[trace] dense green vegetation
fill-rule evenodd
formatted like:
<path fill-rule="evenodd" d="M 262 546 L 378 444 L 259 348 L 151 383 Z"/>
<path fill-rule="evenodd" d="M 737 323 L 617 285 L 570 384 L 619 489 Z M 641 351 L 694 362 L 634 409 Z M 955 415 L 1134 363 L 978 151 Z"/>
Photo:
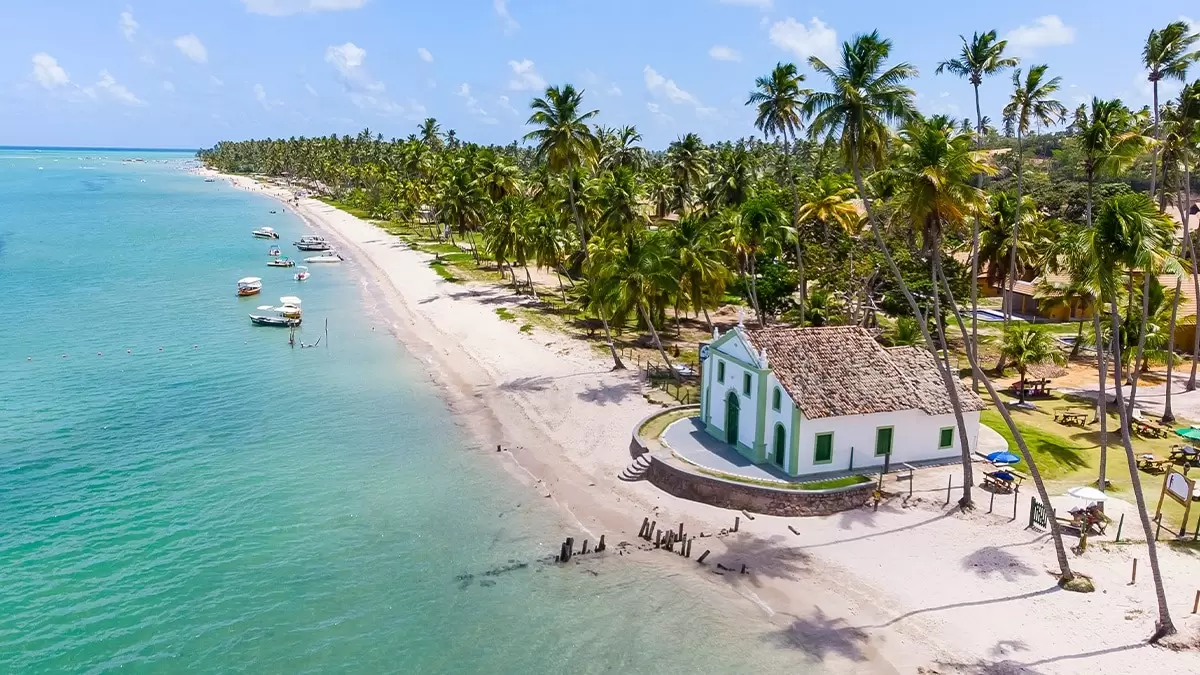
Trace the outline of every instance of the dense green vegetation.
<path fill-rule="evenodd" d="M 709 145 L 687 132 L 662 152 L 645 151 L 635 128 L 596 128 L 582 92 L 569 85 L 550 87 L 532 102 L 525 143 L 489 148 L 463 142 L 430 118 L 408 139 L 387 141 L 365 129 L 359 136 L 223 142 L 199 156 L 213 168 L 289 180 L 370 217 L 429 233 L 424 247 L 440 256 L 487 261 L 536 299 L 530 268 L 551 270 L 557 277 L 559 302 L 585 312 L 600 325 L 615 368 L 625 367 L 611 334 L 632 324 L 648 334 L 663 362 L 671 363 L 660 333 L 683 315 L 705 320 L 733 294 L 759 325 L 782 320 L 798 325 L 852 324 L 890 327 L 882 339 L 895 344 L 922 344 L 933 353 L 948 347 L 955 328 L 975 380 L 985 387 L 1044 504 L 1050 499 L 1027 441 L 980 365 L 976 320 L 963 318 L 962 304 L 976 308 L 976 270 L 1007 289 L 1051 271 L 1067 281 L 1041 293 L 1046 302 L 1092 306 L 1091 343 L 1099 346 L 1098 384 L 1130 382 L 1131 391 L 1116 388 L 1117 428 L 1128 466 L 1135 466 L 1128 425 L 1139 378 L 1149 359 L 1159 354 L 1172 367 L 1180 283 L 1187 275 L 1200 296 L 1189 218 L 1194 186 L 1191 172 L 1200 144 L 1200 81 L 1185 84 L 1200 38 L 1182 21 L 1150 33 L 1141 59 L 1154 93 L 1150 110 L 1130 110 L 1122 101 L 1095 99 L 1071 112 L 1059 100 L 1061 83 L 1047 64 L 1021 64 L 991 30 L 962 39 L 962 51 L 936 69 L 969 81 L 977 100 L 974 120 L 921 115 L 910 82 L 919 74 L 911 65 L 893 60 L 893 44 L 876 33 L 854 37 L 831 62 L 808 59 L 819 82 L 807 83 L 794 64 L 780 64 L 756 81 L 747 98 L 762 136 Z M 1048 334 L 1021 328 L 1006 315 L 1000 371 L 1011 358 L 1024 380 L 1028 366 L 1054 356 Z M 1157 638 L 1173 632 L 1138 471 L 1130 469 L 1130 482 L 1139 510 L 1159 602 Z M 963 508 L 971 508 L 974 483 L 956 376 L 947 357 L 938 368 L 959 422 L 964 478 Z M 978 105 L 979 88 L 1011 73 L 1011 95 L 1000 113 L 1002 134 L 997 133 Z M 1064 584 L 1074 577 L 1057 522 L 1049 522 Z M 1107 412 L 1101 396 L 1099 487 L 1106 488 Z M 1177 100 L 1158 101 L 1162 80 L 1185 82 Z M 1174 293 L 1156 283 L 1159 274 L 1178 274 Z M 1181 238 L 1165 211 L 1176 209 L 1184 226 Z M 1200 334 L 1188 350 L 1200 356 Z"/>

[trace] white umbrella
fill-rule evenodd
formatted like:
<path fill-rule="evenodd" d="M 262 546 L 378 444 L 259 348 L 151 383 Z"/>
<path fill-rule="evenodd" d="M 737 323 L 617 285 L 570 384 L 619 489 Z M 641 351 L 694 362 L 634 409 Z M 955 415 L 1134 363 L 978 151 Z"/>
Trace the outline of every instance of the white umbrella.
<path fill-rule="evenodd" d="M 1094 502 L 1101 502 L 1107 500 L 1107 495 L 1103 492 L 1095 488 L 1088 486 L 1080 486 L 1068 490 L 1067 494 L 1071 496 L 1082 500 Z"/>

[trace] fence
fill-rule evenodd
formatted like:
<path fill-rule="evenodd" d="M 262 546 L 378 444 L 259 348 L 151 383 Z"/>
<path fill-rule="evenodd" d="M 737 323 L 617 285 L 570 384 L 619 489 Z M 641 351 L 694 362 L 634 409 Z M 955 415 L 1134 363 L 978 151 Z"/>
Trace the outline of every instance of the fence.
<path fill-rule="evenodd" d="M 1048 507 L 1039 503 L 1036 497 L 1031 497 L 1029 521 L 1027 528 L 1038 529 L 1044 531 L 1048 529 L 1048 518 L 1052 516 Z"/>

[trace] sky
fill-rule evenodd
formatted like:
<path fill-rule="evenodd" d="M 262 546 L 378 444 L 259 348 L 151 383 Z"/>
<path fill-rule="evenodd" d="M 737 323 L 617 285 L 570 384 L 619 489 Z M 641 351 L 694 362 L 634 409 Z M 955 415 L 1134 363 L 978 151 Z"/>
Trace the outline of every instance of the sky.
<path fill-rule="evenodd" d="M 661 148 L 688 131 L 715 142 L 754 134 L 752 110 L 744 104 L 755 80 L 781 61 L 794 61 L 808 77 L 805 85 L 818 90 L 826 85 L 807 65 L 808 56 L 834 57 L 844 39 L 876 29 L 894 43 L 893 58 L 917 66 L 921 76 L 913 83 L 919 108 L 927 114 L 974 115 L 970 84 L 947 74 L 935 75 L 936 63 L 958 54 L 961 35 L 996 29 L 1025 64 L 1045 63 L 1064 80 L 1060 100 L 1071 109 L 1093 96 L 1118 97 L 1134 107 L 1150 103 L 1150 88 L 1139 60 L 1147 32 L 1181 18 L 1200 28 L 1200 5 L 1175 0 L 1066 2 L 941 3 L 917 10 L 914 2 L 759 0 L 146 0 L 131 4 L 101 0 L 2 0 L 5 38 L 0 41 L 0 145 L 200 148 L 223 140 L 356 133 L 365 127 L 388 138 L 408 136 L 426 116 L 468 141 L 505 144 L 525 135 L 530 101 L 549 84 L 575 84 L 606 126 L 636 125 L 648 148 Z M 984 114 L 996 119 L 1012 85 L 1008 75 L 986 80 L 981 93 Z M 1178 91 L 1174 84 L 1165 86 L 1164 98 Z"/>

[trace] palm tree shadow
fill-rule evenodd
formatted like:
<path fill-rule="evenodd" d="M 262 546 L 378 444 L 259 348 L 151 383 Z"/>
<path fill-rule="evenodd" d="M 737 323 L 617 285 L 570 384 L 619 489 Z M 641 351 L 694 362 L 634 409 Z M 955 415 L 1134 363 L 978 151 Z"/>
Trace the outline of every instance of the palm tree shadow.
<path fill-rule="evenodd" d="M 917 528 L 934 522 L 950 516 L 952 512 L 946 511 L 922 521 L 887 530 L 874 531 L 854 537 L 843 539 L 838 539 L 830 541 L 802 546 L 801 549 L 810 549 L 826 547 L 840 544 L 863 540 Z"/>
<path fill-rule="evenodd" d="M 783 630 L 771 634 L 766 638 L 783 646 L 799 649 L 817 661 L 825 661 L 831 654 L 856 662 L 862 662 L 869 659 L 865 649 L 870 636 L 862 629 L 846 625 L 844 619 L 827 616 L 818 605 L 808 618 L 797 617 Z"/>
<path fill-rule="evenodd" d="M 603 405 L 620 403 L 630 396 L 637 395 L 639 387 L 638 383 L 630 381 L 624 381 L 611 384 L 590 385 L 578 393 L 576 397 L 585 402 Z"/>
<path fill-rule="evenodd" d="M 963 558 L 961 562 L 963 569 L 974 572 L 978 577 L 989 578 L 993 575 L 998 575 L 1008 582 L 1018 581 L 1021 577 L 1036 576 L 1037 572 L 1011 553 L 1000 548 L 992 546 L 985 546 Z"/>
<path fill-rule="evenodd" d="M 741 578 L 739 573 L 742 565 L 746 565 L 748 571 L 751 575 L 751 583 L 757 584 L 755 578 L 770 578 L 790 580 L 798 579 L 810 569 L 811 556 L 799 548 L 787 545 L 783 536 L 775 534 L 767 539 L 742 533 L 726 543 L 726 551 L 716 561 L 731 571 L 724 576 L 729 580 L 734 582 Z"/>
<path fill-rule="evenodd" d="M 868 527 L 875 527 L 877 512 L 864 506 L 856 509 L 852 509 L 841 512 L 839 520 L 839 528 L 843 530 L 848 530 L 855 529 L 855 525 L 862 525 Z"/>

